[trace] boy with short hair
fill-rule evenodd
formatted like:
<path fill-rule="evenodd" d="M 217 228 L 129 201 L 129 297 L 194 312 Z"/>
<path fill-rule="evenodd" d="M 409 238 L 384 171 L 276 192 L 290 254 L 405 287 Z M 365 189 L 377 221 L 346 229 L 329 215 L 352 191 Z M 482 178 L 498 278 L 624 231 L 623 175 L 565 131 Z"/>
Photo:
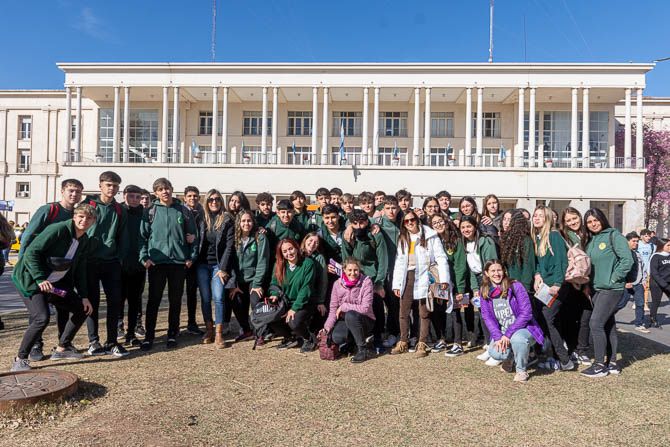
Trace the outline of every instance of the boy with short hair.
<path fill-rule="evenodd" d="M 330 203 L 331 199 L 330 191 L 326 187 L 321 187 L 317 189 L 315 194 L 316 200 L 319 206 L 317 210 L 313 212 L 311 217 L 309 226 L 308 231 L 316 231 L 320 228 L 323 221 L 321 211 L 324 207 Z"/>
<path fill-rule="evenodd" d="M 348 219 L 351 212 L 355 209 L 354 204 L 355 200 L 352 194 L 347 193 L 342 195 L 341 200 L 340 198 L 341 212 L 342 216 L 346 219 Z"/>
<path fill-rule="evenodd" d="M 149 294 L 146 313 L 146 336 L 139 348 L 144 351 L 152 350 L 155 336 L 155 330 L 158 312 L 164 290 L 167 282 L 169 305 L 167 347 L 172 348 L 177 346 L 176 338 L 179 332 L 181 305 L 185 279 L 185 268 L 190 268 L 197 258 L 198 238 L 191 243 L 187 242 L 187 235 L 196 235 L 195 221 L 190 210 L 179 201 L 172 196 L 173 190 L 171 182 L 165 178 L 158 178 L 152 186 L 157 198 L 152 207 L 144 215 L 140 231 L 140 260 L 149 272 Z"/>
<path fill-rule="evenodd" d="M 267 234 L 269 239 L 271 250 L 272 254 L 280 240 L 287 239 L 294 239 L 299 245 L 305 233 L 305 229 L 294 217 L 294 209 L 292 203 L 288 200 L 284 199 L 277 202 L 277 212 L 272 218 L 266 227 Z"/>
<path fill-rule="evenodd" d="M 153 201 L 152 196 L 152 195 L 148 190 L 144 189 L 141 189 L 140 203 L 144 209 L 147 209 L 151 207 Z"/>
<path fill-rule="evenodd" d="M 450 206 L 452 198 L 451 194 L 448 191 L 444 190 L 439 192 L 436 196 L 440 209 L 441 213 L 446 217 L 452 220 L 456 219 L 458 212 L 450 212 Z"/>
<path fill-rule="evenodd" d="M 186 271 L 187 317 L 188 315 L 187 331 L 189 334 L 199 336 L 204 335 L 204 333 L 198 326 L 196 319 L 196 315 L 198 298 L 197 293 L 198 289 L 197 270 L 195 267 L 190 267 Z M 191 212 L 195 221 L 196 230 L 199 230 L 201 223 L 204 218 L 204 211 L 200 201 L 200 192 L 198 188 L 194 186 L 186 186 L 184 194 L 184 204 Z M 199 234 L 194 235 L 199 238 Z"/>
<path fill-rule="evenodd" d="M 386 195 L 384 191 L 379 190 L 374 193 L 375 211 L 383 211 Z"/>
<path fill-rule="evenodd" d="M 330 203 L 339 207 L 340 205 L 340 201 L 342 194 L 343 196 L 343 191 L 339 188 L 335 187 L 330 189 Z"/>
<path fill-rule="evenodd" d="M 265 228 L 268 224 L 275 214 L 272 210 L 273 206 L 274 198 L 269 192 L 264 192 L 257 195 L 256 198 L 257 211 L 256 212 L 255 219 L 258 227 Z"/>
<path fill-rule="evenodd" d="M 386 325 L 386 329 L 388 333 L 388 337 L 384 344 L 384 348 L 392 348 L 397 341 L 400 333 L 399 320 L 399 301 L 395 296 L 392 289 L 392 276 L 393 274 L 398 242 L 400 233 L 401 217 L 400 209 L 396 197 L 390 195 L 385 197 L 383 212 L 382 216 L 376 218 L 376 223 L 379 227 L 384 238 L 386 244 L 388 256 L 388 273 L 384 284 L 385 292 L 384 302 L 387 308 Z M 384 316 L 380 314 L 379 318 Z"/>
<path fill-rule="evenodd" d="M 367 214 L 369 218 L 373 218 L 375 213 L 375 200 L 373 194 L 369 192 L 365 191 L 359 194 L 358 198 L 358 202 L 361 209 Z"/>
<path fill-rule="evenodd" d="M 404 213 L 411 209 L 412 203 L 412 194 L 405 189 L 400 189 L 402 190 L 397 191 L 395 195 L 398 201 L 398 203 L 401 213 L 405 214 Z"/>

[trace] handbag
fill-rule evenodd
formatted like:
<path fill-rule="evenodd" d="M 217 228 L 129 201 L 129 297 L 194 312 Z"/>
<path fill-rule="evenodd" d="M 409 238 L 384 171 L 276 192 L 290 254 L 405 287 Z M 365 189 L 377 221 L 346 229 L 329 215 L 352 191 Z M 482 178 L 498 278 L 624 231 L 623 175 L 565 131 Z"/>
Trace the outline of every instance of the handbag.
<path fill-rule="evenodd" d="M 450 292 L 449 287 L 443 290 L 440 286 L 440 281 L 438 267 L 436 263 L 430 265 L 429 270 L 429 281 L 428 294 L 427 306 L 429 311 L 432 311 L 433 303 L 432 304 L 433 299 L 440 299 L 450 301 Z M 429 301 L 431 306 L 428 306 Z"/>
<path fill-rule="evenodd" d="M 333 361 L 338 359 L 340 355 L 339 350 L 339 346 L 332 341 L 332 334 L 326 334 L 325 331 L 320 331 L 317 337 L 319 353 L 321 360 L 326 360 Z"/>
<path fill-rule="evenodd" d="M 271 296 L 259 301 L 253 308 L 251 315 L 250 322 L 253 328 L 256 339 L 260 336 L 264 335 L 269 325 L 280 320 L 288 311 L 290 307 L 288 302 L 281 288 L 273 285 L 268 292 Z M 252 349 L 256 349 L 256 342 L 255 342 Z"/>

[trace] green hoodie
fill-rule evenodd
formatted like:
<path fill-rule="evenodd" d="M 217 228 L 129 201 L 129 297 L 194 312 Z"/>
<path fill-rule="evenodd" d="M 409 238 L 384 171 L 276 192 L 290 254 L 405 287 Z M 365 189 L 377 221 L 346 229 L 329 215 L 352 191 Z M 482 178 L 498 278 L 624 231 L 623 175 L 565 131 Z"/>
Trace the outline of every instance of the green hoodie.
<path fill-rule="evenodd" d="M 524 261 L 520 266 L 515 254 L 514 261 L 511 265 L 506 265 L 509 277 L 522 283 L 528 292 L 533 290 L 533 289 L 536 260 L 534 249 L 534 245 L 531 237 L 527 236 L 524 240 L 522 258 Z"/>
<path fill-rule="evenodd" d="M 623 290 L 625 286 L 626 278 L 634 263 L 631 251 L 628 245 L 626 238 L 613 228 L 608 228 L 595 235 L 593 235 L 586 248 L 586 252 L 591 259 L 592 266 L 591 273 L 591 283 L 594 290 Z"/>
<path fill-rule="evenodd" d="M 235 267 L 237 278 L 246 283 L 249 283 L 252 288 L 263 288 L 266 284 L 266 279 L 270 266 L 270 257 L 269 244 L 266 235 L 258 233 L 256 238 L 252 238 L 247 245 L 243 249 L 241 243 L 236 250 L 236 258 Z"/>
<path fill-rule="evenodd" d="M 388 271 L 390 277 L 392 275 L 394 268 L 397 249 L 397 245 L 400 233 L 400 228 L 393 222 L 384 215 L 372 222 L 379 225 L 382 234 L 383 234 L 387 249 L 388 263 Z"/>
<path fill-rule="evenodd" d="M 266 228 L 272 251 L 274 250 L 279 242 L 284 239 L 292 239 L 299 243 L 306 232 L 299 222 L 294 217 L 291 221 L 288 226 L 283 223 L 282 222 L 278 215 L 274 215 L 265 227 Z"/>
<path fill-rule="evenodd" d="M 388 271 L 388 256 L 386 244 L 382 232 L 372 235 L 368 230 L 368 239 L 364 241 L 360 241 L 355 239 L 352 246 L 348 241 L 343 241 L 342 248 L 343 258 L 351 256 L 358 260 L 361 264 L 361 269 L 364 274 L 372 279 L 375 287 L 383 287 Z"/>
<path fill-rule="evenodd" d="M 19 256 L 23 254 L 30 244 L 45 228 L 51 224 L 71 220 L 73 217 L 73 211 L 67 209 L 61 206 L 59 202 L 52 202 L 39 207 L 30 220 L 28 225 L 22 235 L 21 240 Z M 57 212 L 51 221 L 49 220 L 49 216 L 52 206 L 56 206 Z"/>
<path fill-rule="evenodd" d="M 304 258 L 301 262 L 297 264 L 296 268 L 292 270 L 286 265 L 284 281 L 280 284 L 273 272 L 271 285 L 279 285 L 282 289 L 293 311 L 298 311 L 304 308 L 309 302 L 312 295 L 312 291 L 315 281 L 315 270 L 314 261 L 309 258 Z"/>
<path fill-rule="evenodd" d="M 125 257 L 121 260 L 123 271 L 129 273 L 142 271 L 146 270 L 143 265 L 139 260 L 140 246 L 140 231 L 144 213 L 144 209 L 141 205 L 133 208 L 124 203 L 123 206 L 127 213 L 126 233 L 124 237 L 126 241 Z"/>
<path fill-rule="evenodd" d="M 63 258 L 67 253 L 76 234 L 73 221 L 69 220 L 50 225 L 36 237 L 20 258 L 13 271 L 12 279 L 18 290 L 24 297 L 29 298 L 39 292 L 39 284 L 47 279 L 53 270 L 50 266 L 50 258 Z M 88 253 L 90 238 L 85 234 L 79 238 L 79 244 L 74 256 L 70 269 L 64 278 L 59 281 L 75 287 L 81 298 L 88 298 L 87 283 L 87 269 Z"/>
<path fill-rule="evenodd" d="M 298 213 L 296 209 L 296 211 L 294 217 L 294 219 L 298 221 L 303 227 L 303 228 L 308 229 L 310 225 L 310 217 L 305 207 L 302 212 Z"/>
<path fill-rule="evenodd" d="M 558 231 L 552 230 L 549 235 L 549 245 L 544 256 L 536 252 L 536 273 L 540 274 L 544 283 L 548 286 L 561 286 L 565 280 L 565 275 L 568 265 L 566 243 Z M 540 236 L 535 237 L 538 248 L 540 243 Z"/>
<path fill-rule="evenodd" d="M 323 252 L 327 262 L 332 259 L 341 264 L 343 260 L 342 251 L 342 247 L 332 236 L 325 224 L 322 224 L 320 229 L 318 233 L 321 238 L 323 242 Z M 341 244 L 343 244 L 343 231 L 339 230 L 337 235 L 339 239 Z"/>
<path fill-rule="evenodd" d="M 179 200 L 174 199 L 172 204 L 169 208 L 156 199 L 152 206 L 155 207 L 153 221 L 149 223 L 151 209 L 145 210 L 140 230 L 140 249 L 139 258 L 142 263 L 150 259 L 155 264 L 183 264 L 187 261 L 193 261 L 197 260 L 198 243 L 197 238 L 191 245 L 186 242 L 186 234 L 197 234 L 196 224 L 191 212 Z"/>
<path fill-rule="evenodd" d="M 127 211 L 115 200 L 107 204 L 101 201 L 99 195 L 85 197 L 83 203 L 90 204 L 96 209 L 97 215 L 96 221 L 87 233 L 92 240 L 92 248 L 90 258 L 90 262 L 95 263 L 117 261 L 125 257 L 126 246 L 125 229 L 127 218 Z"/>
<path fill-rule="evenodd" d="M 454 268 L 456 276 L 456 293 L 464 293 L 469 289 L 473 291 L 479 290 L 479 287 L 476 274 L 470 270 L 467 261 L 467 254 L 462 239 L 459 238 L 454 255 Z M 498 258 L 497 250 L 494 241 L 491 237 L 482 235 L 478 240 L 478 251 L 483 268 L 486 263 L 490 260 Z"/>

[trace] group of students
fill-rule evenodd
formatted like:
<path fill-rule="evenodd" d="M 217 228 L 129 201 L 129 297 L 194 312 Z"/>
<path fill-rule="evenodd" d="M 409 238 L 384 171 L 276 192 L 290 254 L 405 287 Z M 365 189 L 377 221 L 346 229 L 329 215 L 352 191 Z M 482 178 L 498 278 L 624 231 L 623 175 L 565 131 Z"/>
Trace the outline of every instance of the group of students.
<path fill-rule="evenodd" d="M 446 190 L 424 200 L 422 208 L 413 208 L 410 191 L 362 193 L 355 197 L 336 189 L 319 188 L 315 193 L 318 209 L 308 213 L 306 195 L 299 190 L 275 204 L 271 193 L 257 194 L 255 212 L 244 192 L 236 191 L 226 199 L 217 189 L 208 190 L 201 205 L 199 189 L 187 186 L 183 201 L 176 199 L 169 179 L 158 178 L 151 193 L 132 184 L 123 188 L 124 203 L 115 201 L 122 180 L 114 171 L 100 174 L 100 194 L 81 199 L 83 184 L 73 179 L 62 181 L 62 200 L 38 208 L 25 232 L 13 279 L 28 308 L 31 320 L 11 369 L 17 371 L 30 369 L 30 360 L 44 360 L 42 334 L 50 319 L 49 303 L 57 308 L 58 344 L 51 354 L 52 359 L 82 358 L 72 339 L 86 321 L 90 355 L 126 356 L 130 345 L 147 352 L 153 349 L 158 311 L 166 285 L 169 304 L 167 348 L 177 347 L 183 293 L 186 288 L 189 333 L 202 335 L 202 342 L 226 349 L 226 332 L 233 312 L 241 329 L 234 342 L 254 340 L 256 346 L 282 336 L 278 349 L 314 350 L 319 336 L 333 342 L 357 364 L 383 353 L 395 355 L 411 352 L 420 358 L 443 351 L 447 357 L 457 357 L 469 349 L 484 347 L 477 359 L 515 374 L 514 381 L 527 382 L 529 366 L 562 371 L 574 370 L 577 363 L 588 367 L 580 373 L 593 378 L 619 373 L 615 314 L 632 297 L 635 301 L 637 330 L 658 327 L 657 311 L 661 296 L 670 290 L 670 242 L 662 238 L 651 251 L 647 234 L 622 236 L 596 207 L 582 214 L 570 206 L 559 215 L 543 205 L 531 212 L 521 209 L 502 211 L 496 195 L 486 196 L 481 214 L 473 197 L 462 197 L 455 213 L 451 209 L 451 196 Z M 262 331 L 253 331 L 249 313 L 258 303 L 281 297 L 289 303 L 287 313 Z M 106 339 L 103 345 L 97 331 L 101 284 L 107 301 Z M 648 277 L 651 294 L 649 323 L 644 322 L 645 286 Z M 205 330 L 195 322 L 198 290 Z M 142 328 L 142 295 L 147 277 L 149 288 Z M 124 302 L 128 303 L 127 324 L 124 328 Z"/>

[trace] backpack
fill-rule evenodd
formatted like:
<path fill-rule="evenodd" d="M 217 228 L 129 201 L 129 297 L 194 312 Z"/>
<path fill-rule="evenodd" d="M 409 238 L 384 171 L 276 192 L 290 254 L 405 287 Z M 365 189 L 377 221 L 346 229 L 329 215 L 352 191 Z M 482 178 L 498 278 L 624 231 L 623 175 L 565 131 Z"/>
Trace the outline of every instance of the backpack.
<path fill-rule="evenodd" d="M 590 258 L 578 243 L 571 247 L 566 240 L 568 265 L 565 276 L 565 280 L 575 285 L 580 285 L 587 284 L 590 280 L 591 266 L 591 262 Z"/>
<path fill-rule="evenodd" d="M 50 206 L 46 221 L 47 225 L 53 223 L 55 220 L 59 212 L 59 206 L 57 202 L 51 202 Z"/>
<path fill-rule="evenodd" d="M 280 321 L 283 316 L 287 313 L 290 308 L 289 304 L 281 287 L 274 285 L 270 285 L 268 292 L 270 297 L 274 291 L 277 300 L 271 301 L 268 297 L 258 302 L 253 308 L 251 313 L 250 322 L 254 330 L 255 340 L 252 350 L 256 349 L 258 337 L 265 334 L 270 324 Z"/>

